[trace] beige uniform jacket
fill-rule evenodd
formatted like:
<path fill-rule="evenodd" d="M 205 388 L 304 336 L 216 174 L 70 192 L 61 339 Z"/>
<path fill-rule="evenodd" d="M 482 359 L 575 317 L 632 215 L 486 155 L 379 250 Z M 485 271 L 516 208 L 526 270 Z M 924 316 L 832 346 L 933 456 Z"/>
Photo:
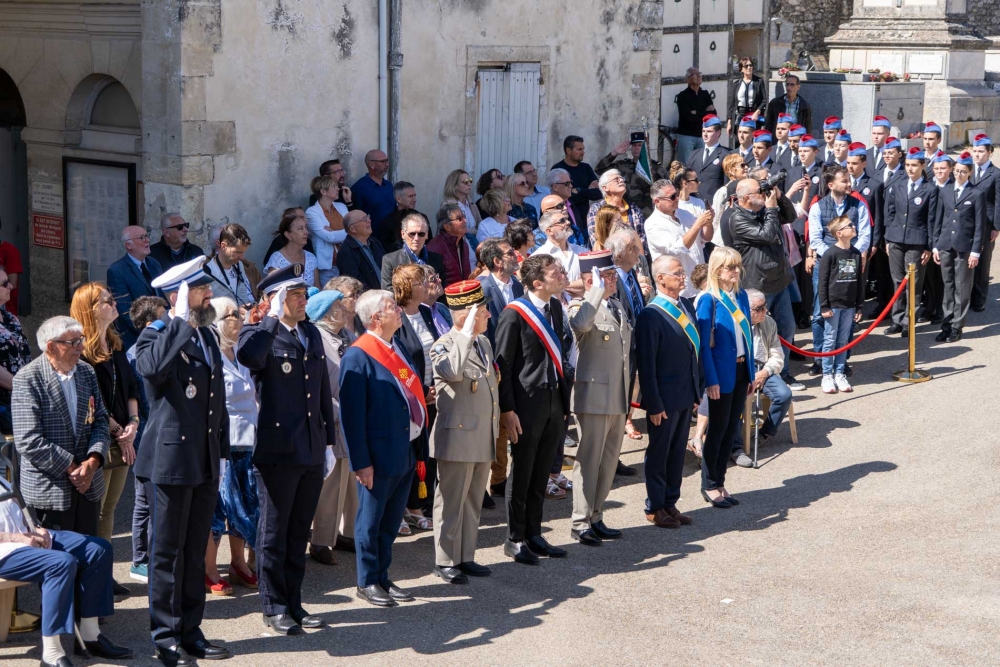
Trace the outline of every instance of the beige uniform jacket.
<path fill-rule="evenodd" d="M 579 352 L 576 371 L 576 378 L 571 399 L 571 408 L 574 413 L 614 415 L 626 414 L 628 410 L 629 362 L 632 332 L 624 313 L 624 308 L 612 298 L 622 321 L 618 323 L 607 306 L 602 301 L 603 290 L 595 285 L 580 299 L 573 299 L 569 304 L 570 325 L 575 335 Z"/>

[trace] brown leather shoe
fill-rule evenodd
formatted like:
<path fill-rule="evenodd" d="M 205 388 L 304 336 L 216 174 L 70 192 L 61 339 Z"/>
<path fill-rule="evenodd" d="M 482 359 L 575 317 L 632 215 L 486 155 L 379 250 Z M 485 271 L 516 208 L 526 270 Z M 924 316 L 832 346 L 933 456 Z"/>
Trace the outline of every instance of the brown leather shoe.
<path fill-rule="evenodd" d="M 680 522 L 668 514 L 666 510 L 660 509 L 654 514 L 646 514 L 646 519 L 655 525 L 655 526 L 663 528 L 677 528 L 680 526 Z"/>
<path fill-rule="evenodd" d="M 332 566 L 336 565 L 336 559 L 332 551 L 333 550 L 326 546 L 310 545 L 309 548 L 309 554 L 313 560 L 325 565 Z"/>
<path fill-rule="evenodd" d="M 688 525 L 693 523 L 693 520 L 688 516 L 681 513 L 675 507 L 671 507 L 666 509 L 666 511 L 670 516 L 678 521 L 682 525 Z"/>

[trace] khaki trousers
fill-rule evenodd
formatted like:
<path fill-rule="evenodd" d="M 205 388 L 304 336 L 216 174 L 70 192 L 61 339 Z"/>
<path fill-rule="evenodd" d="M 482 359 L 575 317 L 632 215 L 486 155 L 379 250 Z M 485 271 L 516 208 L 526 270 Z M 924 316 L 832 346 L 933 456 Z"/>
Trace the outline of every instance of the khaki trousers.
<path fill-rule="evenodd" d="M 499 484 L 505 481 L 508 476 L 508 438 L 506 430 L 501 426 L 499 429 L 499 434 L 495 444 L 495 460 L 491 464 L 490 469 L 491 473 L 489 482 L 491 486 Z"/>
<path fill-rule="evenodd" d="M 436 566 L 451 567 L 474 560 L 483 498 L 489 478 L 491 464 L 487 462 L 477 463 L 457 462 L 438 460 L 437 477 L 433 509 L 435 556 Z"/>
<path fill-rule="evenodd" d="M 354 525 L 358 507 L 358 500 L 356 484 L 348 458 L 339 458 L 329 476 L 324 480 L 313 522 L 311 545 L 334 547 L 338 536 L 341 535 L 350 539 L 354 539 Z"/>
<path fill-rule="evenodd" d="M 622 445 L 626 415 L 610 415 L 576 414 L 580 432 L 580 440 L 573 468 L 573 491 L 572 528 L 579 531 L 589 529 L 592 523 L 602 521 L 602 507 L 612 488 Z"/>
<path fill-rule="evenodd" d="M 115 509 L 121 497 L 128 478 L 130 467 L 126 465 L 113 468 L 104 468 L 105 490 L 101 503 L 98 536 L 111 542 L 114 523 Z"/>

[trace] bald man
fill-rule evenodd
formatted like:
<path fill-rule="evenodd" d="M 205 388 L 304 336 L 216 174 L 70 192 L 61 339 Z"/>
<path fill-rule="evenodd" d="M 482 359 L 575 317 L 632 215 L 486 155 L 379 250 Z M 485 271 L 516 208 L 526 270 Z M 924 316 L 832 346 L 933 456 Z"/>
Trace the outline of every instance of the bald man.
<path fill-rule="evenodd" d="M 344 225 L 347 236 L 337 256 L 336 263 L 341 275 L 350 276 L 362 282 L 366 289 L 381 289 L 381 267 L 385 252 L 382 245 L 373 235 L 372 217 L 362 210 L 355 210 L 348 213 L 344 218 Z"/>
<path fill-rule="evenodd" d="M 392 183 L 385 177 L 389 166 L 389 161 L 385 153 L 380 150 L 370 150 L 365 157 L 365 164 L 367 171 L 351 188 L 353 194 L 355 209 L 367 213 L 371 218 L 373 231 L 379 236 L 380 226 L 384 219 L 396 210 L 396 202 L 394 196 Z"/>
<path fill-rule="evenodd" d="M 554 210 L 565 211 L 569 215 L 571 224 L 572 234 L 568 242 L 581 246 L 589 247 L 586 236 L 576 223 L 572 208 L 562 196 L 558 194 L 548 194 L 541 201 L 540 213 L 542 214 Z M 545 242 L 544 236 L 536 229 L 536 240 L 535 249 Z"/>
<path fill-rule="evenodd" d="M 140 296 L 163 296 L 161 292 L 151 286 L 152 281 L 163 272 L 161 264 L 150 255 L 150 240 L 148 232 L 142 226 L 128 226 L 123 231 L 121 237 L 126 254 L 107 268 L 107 284 L 112 296 L 115 300 L 119 316 L 116 321 L 117 329 L 122 336 L 124 348 L 126 350 L 136 342 L 139 332 L 129 319 L 129 312 L 133 301 Z"/>

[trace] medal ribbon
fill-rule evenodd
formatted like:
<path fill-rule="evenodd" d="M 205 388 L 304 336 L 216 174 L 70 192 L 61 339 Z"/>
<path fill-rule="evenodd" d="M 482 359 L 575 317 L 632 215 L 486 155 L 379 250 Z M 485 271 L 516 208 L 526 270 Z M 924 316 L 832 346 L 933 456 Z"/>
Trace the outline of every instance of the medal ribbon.
<path fill-rule="evenodd" d="M 700 336 L 697 329 L 685 312 L 662 295 L 657 295 L 650 303 L 657 307 L 677 322 L 687 336 L 693 347 L 697 358 L 700 352 Z"/>
<path fill-rule="evenodd" d="M 720 301 L 730 314 L 741 330 L 746 344 L 746 352 L 748 356 L 753 357 L 753 352 L 752 335 L 749 323 L 746 317 L 742 311 L 725 292 L 721 292 Z"/>

